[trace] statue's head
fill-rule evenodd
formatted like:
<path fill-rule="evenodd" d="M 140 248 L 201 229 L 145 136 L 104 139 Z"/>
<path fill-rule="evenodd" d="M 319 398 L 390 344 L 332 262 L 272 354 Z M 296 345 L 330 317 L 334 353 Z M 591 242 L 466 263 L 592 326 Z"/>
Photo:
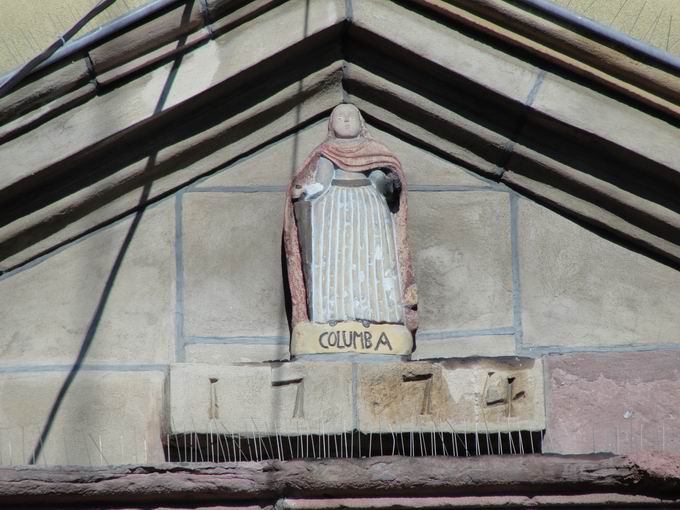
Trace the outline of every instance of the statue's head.
<path fill-rule="evenodd" d="M 356 138 L 363 134 L 364 128 L 363 120 L 357 107 L 351 104 L 340 104 L 333 109 L 330 119 L 330 129 L 332 133 L 336 138 L 345 139 L 351 139 Z"/>

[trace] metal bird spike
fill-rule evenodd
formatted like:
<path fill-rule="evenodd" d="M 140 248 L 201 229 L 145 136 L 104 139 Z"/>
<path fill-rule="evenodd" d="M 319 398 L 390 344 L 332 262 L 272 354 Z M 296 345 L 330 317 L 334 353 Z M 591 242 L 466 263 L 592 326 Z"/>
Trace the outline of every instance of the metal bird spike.
<path fill-rule="evenodd" d="M 448 450 L 446 446 L 445 439 L 443 431 L 439 430 L 439 433 L 441 441 L 443 453 L 444 456 L 449 456 Z"/>
<path fill-rule="evenodd" d="M 235 460 L 236 458 L 236 448 L 238 444 L 238 460 L 241 461 L 243 453 L 240 446 L 240 436 L 236 434 L 236 439 L 234 433 L 231 434 L 231 435 L 233 450 Z"/>
<path fill-rule="evenodd" d="M 309 438 L 311 439 L 312 455 L 312 458 L 316 458 L 316 451 L 314 442 L 315 442 L 313 437 Z"/>
<path fill-rule="evenodd" d="M 355 433 L 354 428 L 352 428 L 351 433 L 350 439 L 351 441 L 350 454 L 352 459 L 354 456 L 354 439 Z"/>
<path fill-rule="evenodd" d="M 490 435 L 488 429 L 488 425 L 485 419 L 485 435 L 486 441 L 487 455 L 491 455 L 493 454 L 492 443 L 491 445 Z"/>
<path fill-rule="evenodd" d="M 208 462 L 214 462 L 215 456 L 213 436 L 212 429 L 212 420 L 208 420 L 208 444 L 206 448 L 207 450 Z"/>
<path fill-rule="evenodd" d="M 232 451 L 230 448 L 230 439 L 229 435 L 225 430 L 223 434 L 225 442 L 225 448 L 227 456 L 227 462 L 235 462 L 236 460 L 235 455 L 233 458 L 232 455 Z"/>
<path fill-rule="evenodd" d="M 319 427 L 320 433 L 319 435 L 321 444 L 320 445 L 320 452 L 321 458 L 326 458 L 326 443 L 324 433 L 325 429 L 324 426 L 323 417 L 322 415 L 322 420 L 320 420 Z"/>
<path fill-rule="evenodd" d="M 340 454 L 339 454 L 337 438 L 338 434 L 333 434 L 334 452 L 334 457 L 337 458 L 341 457 L 342 441 L 341 439 L 340 448 Z"/>
<path fill-rule="evenodd" d="M 276 422 L 274 422 L 274 427 L 275 439 L 277 450 L 277 458 L 282 461 L 281 455 L 281 451 L 282 449 L 280 443 L 280 436 L 278 431 L 278 427 Z"/>
<path fill-rule="evenodd" d="M 214 431 L 215 441 L 216 444 L 215 449 L 215 456 L 213 462 L 226 462 L 226 455 L 224 455 L 223 449 L 221 443 L 221 436 L 215 425 Z"/>
<path fill-rule="evenodd" d="M 258 444 L 255 431 L 254 424 L 250 423 L 249 426 L 250 435 L 252 436 L 252 441 L 251 440 L 249 436 L 246 436 L 246 442 L 248 446 L 248 454 L 249 460 L 253 460 L 258 461 L 259 459 L 258 448 Z M 255 451 L 255 456 L 253 457 L 252 451 L 253 448 Z M 251 442 L 252 442 L 252 449 L 251 449 Z"/>
<path fill-rule="evenodd" d="M 269 459 L 273 459 L 274 457 L 274 449 L 271 440 L 271 434 L 267 434 L 267 442 L 269 445 L 269 449 L 268 451 L 265 447 L 265 453 L 266 451 Z M 267 422 L 265 422 L 265 426 L 267 430 L 271 430 L 271 428 L 269 427 Z M 271 453 L 268 452 L 270 451 Z"/>
<path fill-rule="evenodd" d="M 299 421 L 300 420 L 296 421 L 296 433 L 297 431 L 296 440 L 296 448 L 297 458 L 301 458 L 301 451 L 302 443 L 301 438 L 300 425 Z"/>
<path fill-rule="evenodd" d="M 340 452 L 341 458 L 346 458 L 347 456 L 347 449 L 346 432 L 346 428 L 344 420 L 344 418 L 341 422 L 342 431 L 340 441 Z"/>
<path fill-rule="evenodd" d="M 399 435 L 401 446 L 401 455 L 406 455 L 406 452 L 404 440 L 404 433 L 403 431 L 401 422 L 399 422 Z"/>
<path fill-rule="evenodd" d="M 469 456 L 468 441 L 468 432 L 467 421 L 465 421 L 464 430 L 464 444 L 466 457 Z"/>
<path fill-rule="evenodd" d="M 456 434 L 455 433 L 454 428 L 447 418 L 446 422 L 449 426 L 451 433 L 450 431 L 452 442 L 452 448 L 454 457 L 458 457 L 458 451 Z"/>
<path fill-rule="evenodd" d="M 276 438 L 277 444 L 277 448 L 279 459 L 280 460 L 284 460 L 285 456 L 285 448 L 283 440 L 283 436 L 282 436 L 277 423 L 275 423 Z"/>
<path fill-rule="evenodd" d="M 510 454 L 515 454 L 517 453 L 516 448 L 515 448 L 509 421 L 509 416 L 506 416 L 506 420 L 508 435 L 509 440 Z"/>
<path fill-rule="evenodd" d="M 293 448 L 292 443 L 291 434 L 288 434 L 287 436 L 289 448 L 290 455 L 290 459 L 293 459 L 294 457 L 295 452 Z"/>
<path fill-rule="evenodd" d="M 395 456 L 396 446 L 396 436 L 394 431 L 390 422 L 388 422 L 388 427 L 390 431 L 392 439 L 392 451 L 391 455 Z"/>

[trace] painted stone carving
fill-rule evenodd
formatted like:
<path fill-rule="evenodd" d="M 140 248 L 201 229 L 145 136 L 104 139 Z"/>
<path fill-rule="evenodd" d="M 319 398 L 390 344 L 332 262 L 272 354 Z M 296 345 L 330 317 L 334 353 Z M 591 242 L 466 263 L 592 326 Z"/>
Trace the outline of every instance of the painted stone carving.
<path fill-rule="evenodd" d="M 407 220 L 406 179 L 401 164 L 391 151 L 370 136 L 358 108 L 349 104 L 340 104 L 330 115 L 327 139 L 313 150 L 291 182 L 287 195 L 284 225 L 284 242 L 292 307 L 292 355 L 338 352 L 353 352 L 406 355 L 410 353 L 417 324 L 417 293 L 406 232 Z"/>

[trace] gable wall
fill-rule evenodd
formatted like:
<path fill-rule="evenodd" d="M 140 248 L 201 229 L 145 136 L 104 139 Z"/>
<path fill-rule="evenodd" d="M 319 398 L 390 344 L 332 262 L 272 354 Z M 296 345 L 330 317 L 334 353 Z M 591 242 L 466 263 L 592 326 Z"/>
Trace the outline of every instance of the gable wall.
<path fill-rule="evenodd" d="M 285 312 L 280 239 L 284 190 L 288 179 L 310 150 L 326 135 L 324 119 L 243 159 L 144 210 L 1 277 L 0 292 L 7 299 L 0 309 L 0 353 L 0 399 L 3 403 L 0 450 L 4 462 L 28 458 L 56 401 L 59 405 L 39 462 L 110 463 L 163 461 L 161 411 L 165 374 L 170 363 L 257 363 L 288 359 L 288 329 Z M 676 365 L 669 361 L 680 357 L 680 323 L 675 304 L 680 302 L 680 272 L 620 245 L 496 183 L 490 182 L 372 126 L 372 133 L 400 156 L 409 179 L 410 237 L 420 294 L 421 324 L 413 359 L 522 355 L 547 359 L 548 447 L 554 451 L 577 452 L 601 449 L 629 452 L 630 440 L 614 443 L 616 429 L 642 439 L 646 450 L 658 446 L 658 426 L 665 425 L 664 449 L 678 448 L 671 433 L 676 419 L 660 407 L 640 405 L 647 394 L 639 389 L 595 406 L 593 399 L 605 385 L 613 395 L 632 382 L 618 372 L 618 358 L 635 367 L 635 356 L 642 355 L 651 368 L 644 377 L 646 391 L 658 391 L 668 399 L 678 389 Z M 597 434 L 576 438 L 570 430 L 572 412 L 580 414 L 579 428 Z M 75 359 L 80 364 L 72 382 L 68 375 Z M 633 421 L 623 417 L 626 410 L 635 413 Z M 576 396 L 564 386 L 579 388 Z M 56 396 L 65 387 L 65 398 Z"/>

